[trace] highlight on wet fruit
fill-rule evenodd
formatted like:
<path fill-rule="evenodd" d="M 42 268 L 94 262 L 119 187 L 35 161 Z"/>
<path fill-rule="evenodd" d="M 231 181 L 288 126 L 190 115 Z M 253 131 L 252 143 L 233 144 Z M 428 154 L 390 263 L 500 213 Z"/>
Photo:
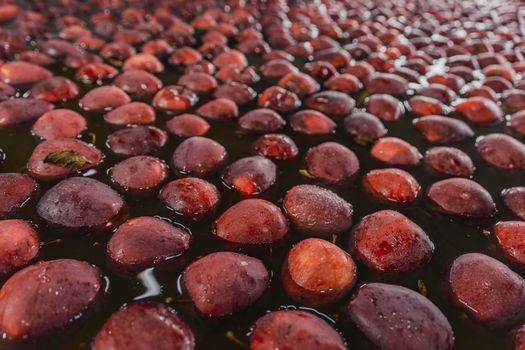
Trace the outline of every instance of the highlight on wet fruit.
<path fill-rule="evenodd" d="M 355 284 L 357 268 L 351 256 L 333 244 L 325 240 L 317 238 L 308 238 L 296 244 L 289 252 L 283 265 L 282 274 L 283 287 L 289 296 L 301 304 L 311 306 L 320 306 L 331 303 L 345 296 Z"/>

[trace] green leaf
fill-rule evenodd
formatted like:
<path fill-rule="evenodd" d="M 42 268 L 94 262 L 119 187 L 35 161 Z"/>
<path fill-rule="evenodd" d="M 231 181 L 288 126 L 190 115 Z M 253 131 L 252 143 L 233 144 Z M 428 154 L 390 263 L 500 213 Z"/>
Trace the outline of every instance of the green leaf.
<path fill-rule="evenodd" d="M 365 90 L 364 91 L 363 90 L 357 98 L 356 103 L 357 108 L 358 107 L 360 107 L 364 106 L 364 103 L 367 97 L 368 97 L 372 94 L 371 93 Z"/>
<path fill-rule="evenodd" d="M 226 335 L 226 338 L 235 343 L 241 347 L 245 349 L 249 349 L 250 347 L 245 343 L 236 337 L 233 331 L 229 330 L 228 330 L 225 335 Z"/>
<path fill-rule="evenodd" d="M 374 141 L 371 139 L 363 136 L 359 136 L 354 138 L 354 142 L 362 146 L 366 146 L 372 143 Z"/>
<path fill-rule="evenodd" d="M 417 285 L 420 293 L 421 294 L 424 296 L 426 296 L 428 291 L 427 287 L 425 283 L 422 279 L 420 279 L 417 281 Z"/>
<path fill-rule="evenodd" d="M 316 177 L 311 174 L 305 169 L 300 169 L 299 172 L 301 175 L 307 178 L 312 179 L 316 179 L 314 178 Z"/>
<path fill-rule="evenodd" d="M 70 150 L 65 151 L 60 151 L 49 153 L 45 159 L 44 158 L 44 163 L 47 163 L 74 171 L 80 170 L 82 168 L 87 164 L 92 164 L 87 158 L 80 154 L 74 151 Z"/>
<path fill-rule="evenodd" d="M 123 65 L 123 62 L 120 60 L 114 59 L 110 59 L 109 62 L 113 65 L 117 67 L 119 67 Z"/>
<path fill-rule="evenodd" d="M 91 131 L 88 135 L 90 139 L 90 143 L 95 144 L 96 142 L 96 138 L 97 140 L 96 134 L 92 132 Z"/>

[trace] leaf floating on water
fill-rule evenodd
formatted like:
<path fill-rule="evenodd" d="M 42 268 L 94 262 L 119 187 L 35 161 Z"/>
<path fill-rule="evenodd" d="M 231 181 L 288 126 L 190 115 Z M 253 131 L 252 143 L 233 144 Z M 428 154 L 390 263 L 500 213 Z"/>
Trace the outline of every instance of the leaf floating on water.
<path fill-rule="evenodd" d="M 314 178 L 316 177 L 311 174 L 305 169 L 300 169 L 299 172 L 301 175 L 307 178 L 312 179 L 316 179 Z"/>
<path fill-rule="evenodd" d="M 92 164 L 87 158 L 80 154 L 74 151 L 67 150 L 65 151 L 60 151 L 49 153 L 45 159 L 44 158 L 44 163 L 48 163 L 51 164 L 74 171 L 80 170 L 82 168 L 87 164 Z"/>
<path fill-rule="evenodd" d="M 170 296 L 169 296 L 164 299 L 164 303 L 169 304 L 189 304 L 194 302 L 191 299 L 187 298 L 182 298 L 178 299 L 174 297 Z"/>
<path fill-rule="evenodd" d="M 60 239 L 57 239 L 43 243 L 43 245 L 58 244 L 59 244 L 63 241 Z"/>
<path fill-rule="evenodd" d="M 360 136 L 354 138 L 354 142 L 362 146 L 366 146 L 372 143 L 374 141 L 371 139 L 366 137 Z"/>
<path fill-rule="evenodd" d="M 237 344 L 243 348 L 248 349 L 249 349 L 249 346 L 245 343 L 238 339 L 233 332 L 234 331 L 227 331 L 226 334 L 226 338 L 227 338 Z"/>
<path fill-rule="evenodd" d="M 95 144 L 97 139 L 97 137 L 95 133 L 91 132 L 88 135 L 90 139 L 90 143 Z"/>
<path fill-rule="evenodd" d="M 119 67 L 123 65 L 123 62 L 120 60 L 114 59 L 110 59 L 109 62 L 114 66 Z"/>
<path fill-rule="evenodd" d="M 363 106 L 366 99 L 368 97 L 372 94 L 371 93 L 365 90 L 359 95 L 356 101 L 356 105 L 357 107 L 361 107 Z"/>
<path fill-rule="evenodd" d="M 417 282 L 417 284 L 420 294 L 424 295 L 422 296 L 427 296 L 427 294 L 428 290 L 426 285 L 422 279 L 419 279 Z"/>
<path fill-rule="evenodd" d="M 462 320 L 466 320 L 470 318 L 468 316 L 467 314 L 462 312 L 463 313 L 459 313 L 458 316 L 458 318 Z"/>

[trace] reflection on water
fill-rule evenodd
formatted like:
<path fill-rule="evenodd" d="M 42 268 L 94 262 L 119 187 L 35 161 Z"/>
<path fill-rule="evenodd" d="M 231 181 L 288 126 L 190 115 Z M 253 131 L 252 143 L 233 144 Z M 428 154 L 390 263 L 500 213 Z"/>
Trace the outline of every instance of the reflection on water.
<path fill-rule="evenodd" d="M 135 301 L 144 299 L 156 296 L 162 294 L 162 288 L 156 278 L 154 274 L 154 268 L 150 268 L 143 271 L 137 275 L 137 278 L 142 284 L 145 289 L 144 293 L 134 298 Z"/>

